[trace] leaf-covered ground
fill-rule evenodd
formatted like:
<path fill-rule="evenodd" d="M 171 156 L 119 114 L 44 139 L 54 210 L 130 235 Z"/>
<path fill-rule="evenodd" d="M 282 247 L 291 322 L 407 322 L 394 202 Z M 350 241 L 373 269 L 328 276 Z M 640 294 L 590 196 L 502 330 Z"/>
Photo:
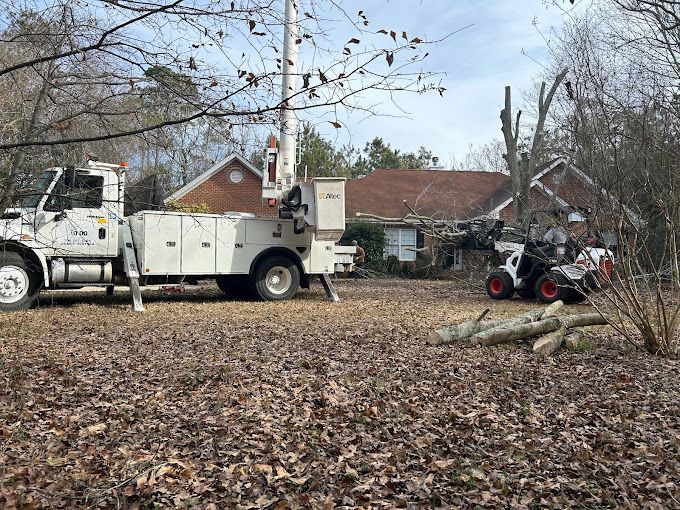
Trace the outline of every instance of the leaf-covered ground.
<path fill-rule="evenodd" d="M 227 302 L 213 285 L 180 296 L 146 293 L 146 314 L 132 314 L 125 294 L 107 298 L 100 293 L 45 294 L 38 309 L 0 316 L 0 503 L 9 508 L 318 508 L 389 507 L 680 508 L 680 410 L 678 364 L 631 351 L 603 329 L 594 333 L 595 348 L 579 352 L 560 351 L 551 361 L 536 360 L 527 343 L 486 349 L 457 345 L 426 347 L 423 339 L 435 327 L 471 318 L 491 306 L 490 318 L 510 317 L 536 305 L 518 300 L 496 303 L 481 295 L 470 295 L 451 283 L 411 281 L 348 281 L 338 284 L 343 303 L 327 303 L 318 284 L 288 303 Z"/>

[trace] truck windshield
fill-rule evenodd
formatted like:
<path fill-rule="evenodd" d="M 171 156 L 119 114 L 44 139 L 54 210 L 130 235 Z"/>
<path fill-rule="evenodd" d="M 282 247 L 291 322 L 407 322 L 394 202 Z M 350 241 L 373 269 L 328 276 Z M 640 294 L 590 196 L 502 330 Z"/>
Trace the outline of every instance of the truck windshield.
<path fill-rule="evenodd" d="M 52 182 L 54 179 L 56 172 L 54 171 L 44 171 L 41 176 L 32 183 L 27 189 L 23 190 L 21 204 L 25 208 L 36 208 Z"/>

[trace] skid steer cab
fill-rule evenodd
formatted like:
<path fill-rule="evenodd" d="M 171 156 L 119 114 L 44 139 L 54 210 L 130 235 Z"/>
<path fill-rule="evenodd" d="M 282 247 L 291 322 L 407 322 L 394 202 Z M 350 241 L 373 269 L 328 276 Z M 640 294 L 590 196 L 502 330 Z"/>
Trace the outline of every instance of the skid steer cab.
<path fill-rule="evenodd" d="M 486 282 L 486 293 L 493 299 L 509 299 L 515 294 L 524 299 L 537 299 L 545 303 L 550 303 L 561 300 L 567 303 L 581 302 L 586 298 L 587 294 L 611 282 L 614 254 L 609 250 L 588 245 L 580 247 L 571 241 L 566 230 L 562 229 L 566 239 L 556 239 L 563 242 L 554 243 L 540 239 L 532 239 L 534 230 L 531 225 L 535 214 L 531 214 L 523 245 L 518 244 L 513 252 L 499 268 L 488 275 Z"/>

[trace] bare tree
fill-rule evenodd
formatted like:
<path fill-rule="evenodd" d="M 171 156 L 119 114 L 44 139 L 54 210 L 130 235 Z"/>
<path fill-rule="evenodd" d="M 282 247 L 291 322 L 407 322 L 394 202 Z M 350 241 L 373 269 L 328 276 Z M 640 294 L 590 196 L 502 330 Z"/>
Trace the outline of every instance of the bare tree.
<path fill-rule="evenodd" d="M 250 0 L 206 2 L 179 0 L 163 3 L 128 0 L 85 0 L 76 4 L 62 0 L 28 3 L 19 11 L 11 1 L 0 0 L 0 86 L 14 102 L 5 102 L 0 113 L 12 126 L 2 131 L 0 158 L 3 162 L 1 209 L 13 193 L 27 158 L 80 153 L 80 158 L 100 141 L 105 150 L 113 142 L 204 118 L 223 121 L 228 127 L 278 123 L 278 113 L 282 105 L 279 91 L 282 65 L 280 53 L 283 19 L 280 3 L 270 0 Z M 365 90 L 427 92 L 444 90 L 428 73 L 418 72 L 415 67 L 427 56 L 425 39 L 391 28 L 375 30 L 363 10 L 350 15 L 334 0 L 311 0 L 298 5 L 300 58 L 298 64 L 301 85 L 296 102 L 296 110 L 320 107 L 362 108 L 361 95 Z M 355 35 L 346 41 L 331 40 L 327 27 L 343 24 Z"/>
<path fill-rule="evenodd" d="M 677 45 L 667 43 L 663 32 L 677 30 L 666 15 L 676 8 L 673 2 L 619 2 L 619 8 L 603 6 L 588 13 L 588 17 L 575 17 L 561 32 L 555 52 L 560 57 L 559 66 L 568 65 L 573 69 L 568 97 L 563 100 L 557 117 L 564 130 L 570 132 L 574 157 L 599 192 L 590 230 L 592 234 L 603 239 L 617 251 L 611 280 L 600 270 L 602 291 L 589 296 L 590 302 L 609 318 L 609 323 L 634 346 L 654 354 L 677 356 L 680 352 L 680 189 L 679 142 L 680 124 L 676 59 L 679 53 Z"/>
<path fill-rule="evenodd" d="M 546 95 L 546 82 L 541 83 L 538 101 L 538 113 L 531 144 L 528 150 L 521 151 L 520 126 L 521 110 L 518 110 L 513 122 L 511 91 L 511 86 L 505 86 L 505 105 L 500 114 L 506 150 L 505 158 L 512 185 L 514 215 L 518 222 L 524 221 L 529 205 L 530 184 L 536 168 L 541 164 L 545 146 L 545 124 L 549 109 L 556 91 L 568 73 L 568 68 L 564 68 L 557 75 Z"/>
<path fill-rule="evenodd" d="M 496 172 L 507 172 L 507 166 L 504 156 L 506 149 L 504 142 L 495 138 L 487 143 L 479 146 L 470 146 L 467 153 L 465 154 L 462 167 L 467 170 L 487 171 Z"/>

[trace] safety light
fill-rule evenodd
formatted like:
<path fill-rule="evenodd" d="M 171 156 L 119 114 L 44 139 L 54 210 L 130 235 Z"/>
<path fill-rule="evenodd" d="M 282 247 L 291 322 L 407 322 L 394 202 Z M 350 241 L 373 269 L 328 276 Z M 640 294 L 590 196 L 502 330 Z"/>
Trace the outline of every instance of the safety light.
<path fill-rule="evenodd" d="M 276 205 L 276 200 L 275 198 L 272 198 L 268 199 L 268 205 L 273 207 L 274 206 Z"/>

